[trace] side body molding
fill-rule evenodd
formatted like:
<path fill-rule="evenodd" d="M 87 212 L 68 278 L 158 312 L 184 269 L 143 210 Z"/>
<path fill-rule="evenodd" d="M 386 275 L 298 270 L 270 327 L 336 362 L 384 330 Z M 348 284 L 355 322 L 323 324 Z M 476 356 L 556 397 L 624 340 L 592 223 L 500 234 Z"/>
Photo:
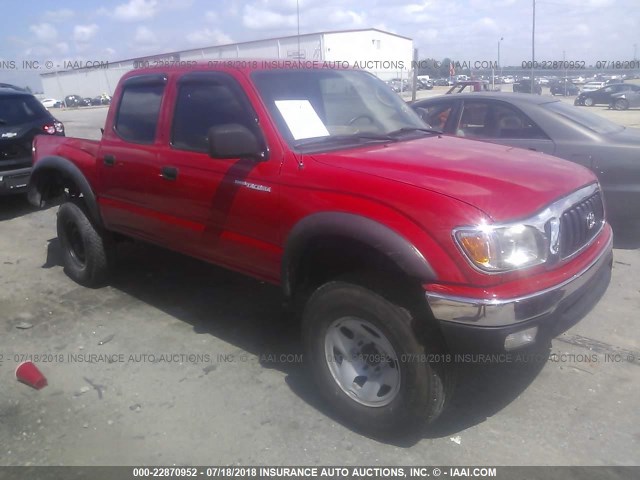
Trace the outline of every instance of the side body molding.
<path fill-rule="evenodd" d="M 310 215 L 297 223 L 291 231 L 288 237 L 282 262 L 282 284 L 285 296 L 291 297 L 296 280 L 296 271 L 301 260 L 305 248 L 314 237 L 331 236 L 340 236 L 361 242 L 371 247 L 385 255 L 407 275 L 426 281 L 435 280 L 437 276 L 431 266 L 421 253 L 406 239 L 388 227 L 371 219 L 357 215 L 341 212 L 323 212 Z"/>
<path fill-rule="evenodd" d="M 95 194 L 86 178 L 79 168 L 72 162 L 62 157 L 56 156 L 49 156 L 43 158 L 37 162 L 33 168 L 28 188 L 28 199 L 31 204 L 39 208 L 43 206 L 48 197 L 49 190 L 51 181 L 59 181 L 63 179 L 74 184 L 82 195 L 83 199 L 92 218 L 99 226 L 102 226 L 102 221 Z"/>

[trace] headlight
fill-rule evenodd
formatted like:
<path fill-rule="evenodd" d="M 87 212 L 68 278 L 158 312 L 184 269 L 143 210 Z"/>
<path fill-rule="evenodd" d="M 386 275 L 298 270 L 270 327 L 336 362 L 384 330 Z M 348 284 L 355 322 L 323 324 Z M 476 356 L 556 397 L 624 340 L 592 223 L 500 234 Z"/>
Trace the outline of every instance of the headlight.
<path fill-rule="evenodd" d="M 454 231 L 454 237 L 459 247 L 472 264 L 483 271 L 492 272 L 501 272 L 518 269 L 540 264 L 546 261 L 549 249 L 546 237 L 535 227 L 523 224 L 511 224 L 503 226 L 482 225 L 474 228 L 470 227 L 459 228 Z"/>

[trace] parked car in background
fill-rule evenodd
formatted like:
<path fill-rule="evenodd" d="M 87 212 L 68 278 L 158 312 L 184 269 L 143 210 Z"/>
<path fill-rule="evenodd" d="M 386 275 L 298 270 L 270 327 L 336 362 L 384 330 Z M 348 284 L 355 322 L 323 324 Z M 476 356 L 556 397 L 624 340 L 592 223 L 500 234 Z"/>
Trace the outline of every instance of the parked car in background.
<path fill-rule="evenodd" d="M 529 79 L 524 79 L 517 82 L 512 85 L 513 92 L 521 93 L 534 93 L 540 95 L 542 92 L 542 88 L 540 84 L 535 80 L 533 87 L 533 92 L 532 91 L 532 81 Z"/>
<path fill-rule="evenodd" d="M 504 93 L 474 93 L 430 98 L 414 102 L 411 106 L 430 127 L 439 128 L 445 133 L 538 151 L 564 158 L 592 169 L 598 177 L 603 189 L 609 215 L 619 221 L 629 219 L 640 220 L 640 131 L 613 123 L 599 116 L 550 97 Z M 444 124 L 441 117 L 443 112 L 447 112 Z"/>
<path fill-rule="evenodd" d="M 417 79 L 417 83 L 416 88 L 419 90 L 429 90 L 433 89 L 433 81 L 429 79 Z"/>
<path fill-rule="evenodd" d="M 573 105 L 582 106 L 580 105 L 589 106 L 600 104 L 608 105 L 611 103 L 613 94 L 629 90 L 634 91 L 640 91 L 640 86 L 627 83 L 619 83 L 617 84 L 608 85 L 596 90 L 587 92 L 581 92 L 575 100 Z"/>
<path fill-rule="evenodd" d="M 84 98 L 78 95 L 69 95 L 65 97 L 64 102 L 65 106 L 68 108 L 83 106 L 84 102 Z"/>
<path fill-rule="evenodd" d="M 407 80 L 403 79 L 392 79 L 386 82 L 394 92 L 398 93 L 402 92 L 406 92 L 411 90 L 411 88 L 408 83 Z"/>
<path fill-rule="evenodd" d="M 618 110 L 626 110 L 630 108 L 635 108 L 640 107 L 640 89 L 636 89 L 632 90 L 629 90 L 617 93 L 611 95 L 611 101 L 609 107 Z"/>
<path fill-rule="evenodd" d="M 446 78 L 435 79 L 434 84 L 436 86 L 450 86 L 454 84 L 455 83 L 451 80 Z"/>
<path fill-rule="evenodd" d="M 11 194 L 24 192 L 29 180 L 32 163 L 32 142 L 36 135 L 64 135 L 64 127 L 62 123 L 55 119 L 43 105 L 32 94 L 20 89 L 0 87 L 0 194 Z"/>
<path fill-rule="evenodd" d="M 48 108 L 59 108 L 63 106 L 64 105 L 62 101 L 56 99 L 48 98 L 50 99 L 45 99 L 41 101 L 42 105 L 43 105 Z"/>
<path fill-rule="evenodd" d="M 550 83 L 550 91 L 551 95 L 573 96 L 580 94 L 579 88 L 571 82 L 567 80 L 563 81 L 557 81 Z"/>
<path fill-rule="evenodd" d="M 581 89 L 581 92 L 589 92 L 597 90 L 605 86 L 607 82 L 601 81 L 591 81 L 593 82 L 589 82 L 585 83 Z"/>

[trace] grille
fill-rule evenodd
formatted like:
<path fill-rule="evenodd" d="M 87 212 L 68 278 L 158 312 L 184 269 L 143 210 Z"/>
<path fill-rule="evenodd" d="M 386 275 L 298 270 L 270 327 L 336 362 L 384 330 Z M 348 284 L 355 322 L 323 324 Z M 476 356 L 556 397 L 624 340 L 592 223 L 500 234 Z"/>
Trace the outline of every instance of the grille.
<path fill-rule="evenodd" d="M 604 207 L 600 191 L 567 209 L 562 215 L 560 221 L 560 246 L 559 250 L 561 258 L 566 258 L 572 255 L 581 249 L 591 241 L 599 232 L 604 222 Z"/>

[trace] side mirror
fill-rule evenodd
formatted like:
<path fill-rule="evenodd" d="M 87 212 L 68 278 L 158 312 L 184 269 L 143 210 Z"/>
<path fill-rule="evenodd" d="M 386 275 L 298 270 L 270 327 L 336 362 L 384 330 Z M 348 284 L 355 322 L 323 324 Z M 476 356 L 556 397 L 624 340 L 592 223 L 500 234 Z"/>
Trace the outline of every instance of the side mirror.
<path fill-rule="evenodd" d="M 212 127 L 208 130 L 209 156 L 213 158 L 252 158 L 259 161 L 266 160 L 266 153 L 255 134 L 243 125 L 237 124 L 225 124 Z"/>

